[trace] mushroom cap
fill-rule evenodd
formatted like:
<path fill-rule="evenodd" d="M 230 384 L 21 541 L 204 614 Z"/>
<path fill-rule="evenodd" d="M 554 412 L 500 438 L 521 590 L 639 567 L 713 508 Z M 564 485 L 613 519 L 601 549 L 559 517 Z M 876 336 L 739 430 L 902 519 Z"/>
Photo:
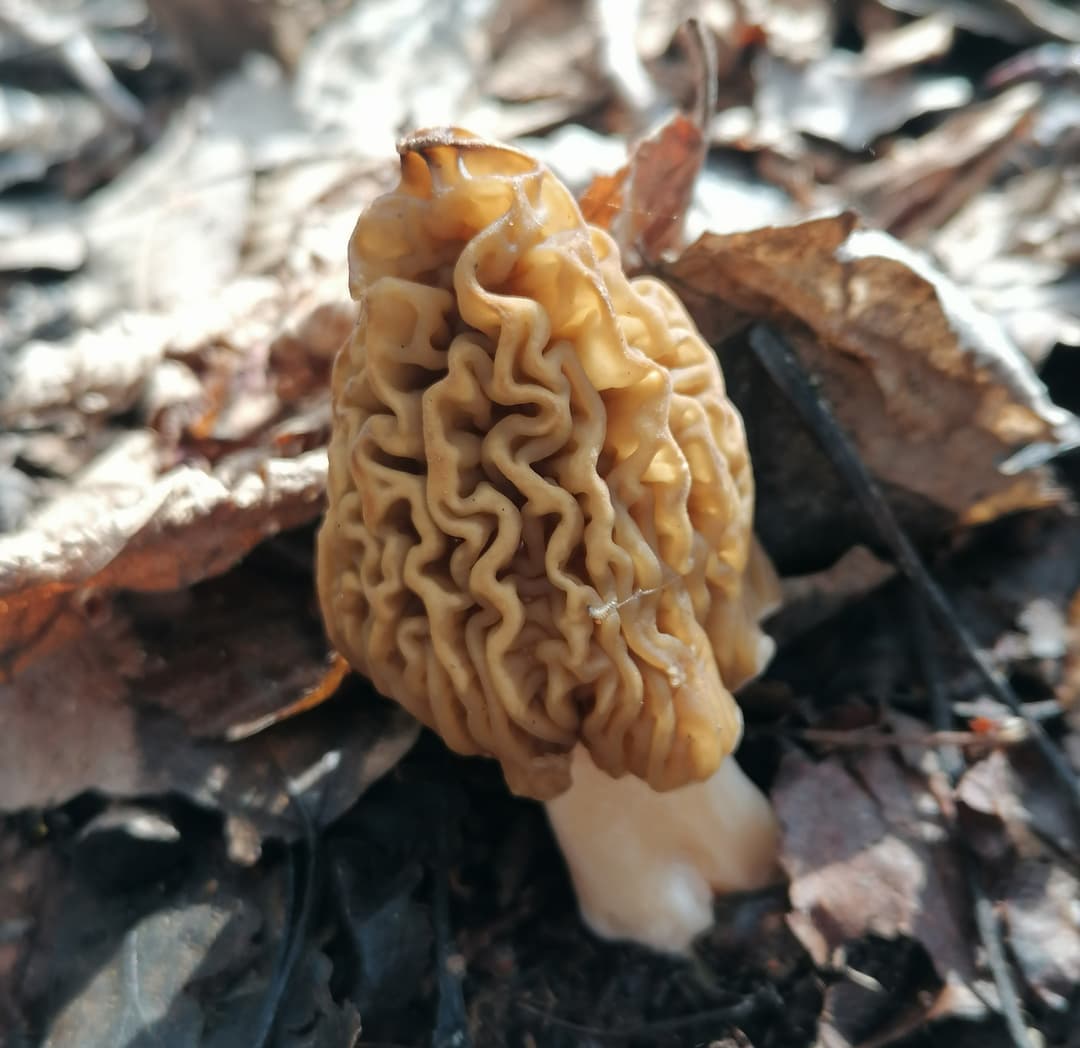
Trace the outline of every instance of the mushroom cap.
<path fill-rule="evenodd" d="M 526 154 L 452 128 L 417 133 L 401 142 L 401 184 L 362 213 L 349 244 L 350 290 L 362 305 L 357 327 L 336 358 L 332 379 L 333 429 L 329 452 L 329 506 L 318 540 L 317 582 L 330 640 L 353 666 L 461 753 L 494 756 L 514 792 L 547 800 L 568 788 L 572 747 L 583 742 L 598 767 L 616 777 L 630 772 L 662 791 L 709 777 L 740 740 L 742 717 L 730 691 L 760 670 L 773 649 L 757 623 L 777 598 L 776 576 L 752 536 L 753 481 L 741 417 L 727 398 L 719 364 L 672 291 L 654 278 L 626 279 L 612 238 L 585 223 L 571 194 L 547 169 Z"/>

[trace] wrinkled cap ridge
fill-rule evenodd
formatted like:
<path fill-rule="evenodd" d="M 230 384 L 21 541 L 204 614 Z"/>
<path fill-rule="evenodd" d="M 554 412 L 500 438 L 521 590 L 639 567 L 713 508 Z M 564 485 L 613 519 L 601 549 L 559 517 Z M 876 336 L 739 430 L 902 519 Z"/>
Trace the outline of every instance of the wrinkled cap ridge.
<path fill-rule="evenodd" d="M 662 791 L 708 777 L 738 742 L 742 718 L 729 690 L 758 672 L 771 650 L 757 623 L 775 599 L 776 580 L 752 536 L 753 483 L 741 419 L 727 398 L 717 360 L 672 292 L 658 280 L 625 278 L 615 244 L 605 233 L 586 225 L 572 196 L 544 166 L 517 150 L 446 128 L 418 133 L 401 143 L 401 183 L 361 215 L 349 244 L 350 290 L 362 306 L 358 325 L 334 364 L 328 510 L 318 542 L 318 591 L 330 639 L 352 665 L 461 752 L 498 758 L 512 790 L 546 800 L 569 786 L 569 752 L 580 741 L 610 775 L 634 774 Z"/>

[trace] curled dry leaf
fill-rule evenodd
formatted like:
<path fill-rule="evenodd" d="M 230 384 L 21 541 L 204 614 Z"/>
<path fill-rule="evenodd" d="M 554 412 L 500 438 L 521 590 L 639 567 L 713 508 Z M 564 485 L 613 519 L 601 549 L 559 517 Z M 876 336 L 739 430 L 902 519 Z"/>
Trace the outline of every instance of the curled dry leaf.
<path fill-rule="evenodd" d="M 685 115 L 677 114 L 657 131 L 636 145 L 628 162 L 612 176 L 597 176 L 578 201 L 586 221 L 609 231 L 617 242 L 625 264 L 632 269 L 634 259 L 654 261 L 666 250 L 678 244 L 693 195 L 695 182 L 706 156 L 706 143 L 700 127 Z"/>
<path fill-rule="evenodd" d="M 856 542 L 877 543 L 829 464 L 752 356 L 744 335 L 748 325 L 764 319 L 784 331 L 913 536 L 924 541 L 951 527 L 983 523 L 1009 511 L 1046 505 L 1059 498 L 1039 470 L 1009 475 L 1000 468 L 1005 459 L 1027 445 L 1054 445 L 1069 438 L 1078 422 L 1071 414 L 1054 406 L 1033 371 L 991 318 L 974 307 L 961 291 L 920 257 L 886 234 L 859 230 L 852 214 L 744 233 L 703 236 L 673 264 L 658 267 L 686 303 L 703 333 L 720 353 L 733 398 L 746 421 L 758 488 L 757 527 L 771 554 L 785 571 L 797 573 L 821 568 Z"/>

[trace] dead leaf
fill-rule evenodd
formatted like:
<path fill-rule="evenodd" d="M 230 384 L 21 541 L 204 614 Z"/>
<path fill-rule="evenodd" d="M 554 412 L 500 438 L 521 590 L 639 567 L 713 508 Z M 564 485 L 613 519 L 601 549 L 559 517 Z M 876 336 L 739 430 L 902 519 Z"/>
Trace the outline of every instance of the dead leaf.
<path fill-rule="evenodd" d="M 1030 361 L 1040 365 L 1057 343 L 1080 346 L 1080 284 L 1072 271 L 1074 215 L 1080 203 L 1080 179 L 1050 166 L 1018 174 L 995 188 L 978 194 L 933 235 L 928 243 L 946 271 L 983 307 L 999 318 Z"/>
<path fill-rule="evenodd" d="M 913 117 L 958 108 L 971 100 L 971 83 L 964 77 L 925 76 L 869 76 L 859 54 L 835 49 L 820 60 L 804 66 L 795 65 L 765 53 L 758 56 L 754 72 L 758 87 L 754 102 L 756 124 L 751 137 L 761 145 L 798 149 L 791 136 L 801 133 L 835 143 L 853 152 L 867 149 L 883 134 L 896 130 Z"/>
<path fill-rule="evenodd" d="M 677 113 L 656 132 L 636 145 L 627 164 L 611 177 L 596 177 L 580 199 L 582 212 L 587 221 L 610 231 L 618 244 L 626 266 L 633 268 L 636 260 L 653 261 L 678 244 L 693 195 L 695 182 L 705 159 L 706 144 L 699 126 L 686 116 Z"/>
<path fill-rule="evenodd" d="M 820 569 L 857 541 L 874 548 L 877 538 L 848 507 L 851 497 L 762 370 L 753 361 L 745 341 L 746 325 L 764 319 L 784 331 L 914 538 L 927 538 L 955 526 L 980 524 L 1007 512 L 1050 504 L 1056 497 L 1040 472 L 1003 474 L 1000 463 L 1023 447 L 1067 441 L 1078 424 L 1072 415 L 1053 405 L 1041 383 L 992 319 L 973 306 L 964 294 L 920 257 L 883 233 L 859 230 L 853 216 L 845 215 L 745 233 L 703 236 L 674 263 L 658 270 L 678 291 L 706 338 L 719 350 L 731 394 L 745 419 L 758 487 L 757 525 L 767 548 L 786 574 Z"/>
<path fill-rule="evenodd" d="M 790 879 L 791 927 L 820 967 L 835 964 L 837 951 L 867 935 L 911 937 L 924 945 L 943 981 L 965 988 L 976 980 L 961 874 L 936 807 L 915 775 L 905 773 L 892 756 L 881 750 L 864 753 L 853 764 L 858 780 L 835 757 L 815 764 L 793 753 L 785 757 L 772 795 L 782 829 L 781 862 Z"/>
<path fill-rule="evenodd" d="M 194 99 L 173 121 L 158 147 L 133 163 L 117 179 L 96 194 L 86 209 L 85 229 L 90 249 L 84 279 L 109 297 L 110 302 L 143 311 L 192 306 L 212 296 L 237 273 L 253 187 L 253 174 L 248 150 L 239 134 L 203 129 L 208 107 Z"/>
<path fill-rule="evenodd" d="M 926 15 L 944 11 L 961 27 L 981 35 L 998 38 L 1015 43 L 1048 38 L 1080 42 L 1080 15 L 1053 0 L 997 0 L 993 3 L 987 3 L 982 0 L 881 0 L 885 5 L 895 10 L 918 15 Z"/>
<path fill-rule="evenodd" d="M 330 656 L 304 564 L 290 562 L 283 539 L 258 551 L 236 569 L 186 590 L 128 597 L 119 603 L 135 623 L 143 651 L 144 664 L 136 702 L 162 709 L 182 720 L 185 730 L 195 739 L 242 739 L 279 721 L 281 712 L 311 696 L 308 709 L 334 696 L 349 668 Z M 243 721 L 254 725 L 242 736 L 234 730 Z M 301 534 L 314 544 L 306 530 Z"/>
<path fill-rule="evenodd" d="M 967 769 L 956 789 L 956 800 L 968 810 L 991 819 L 1002 835 L 998 840 L 984 827 L 975 839 L 976 845 L 987 858 L 1002 858 L 1011 846 L 1020 856 L 1032 858 L 1044 855 L 1048 844 L 1058 850 L 1075 855 L 1080 853 L 1080 843 L 1067 797 L 1063 796 L 1056 780 L 1035 753 L 1013 747 L 1009 752 L 997 751 Z"/>
<path fill-rule="evenodd" d="M 804 576 L 792 576 L 782 579 L 783 597 L 781 607 L 769 620 L 768 631 L 779 647 L 829 619 L 845 607 L 865 597 L 876 588 L 895 576 L 896 568 L 878 558 L 861 545 L 849 550 L 827 569 Z"/>
<path fill-rule="evenodd" d="M 1046 1004 L 1058 1010 L 1064 1010 L 1080 981 L 1080 880 L 1058 864 L 1034 861 L 1019 863 L 1004 889 L 1002 907 L 1007 927 L 1009 944 L 1028 983 Z"/>
<path fill-rule="evenodd" d="M 79 416 L 85 427 L 85 417 L 125 411 L 133 405 L 165 351 L 170 330 L 167 319 L 144 313 L 123 313 L 99 330 L 85 329 L 63 341 L 30 341 L 22 346 L 10 364 L 10 385 L 0 401 L 0 423 L 7 427 L 38 426 L 55 419 L 58 414 Z"/>
<path fill-rule="evenodd" d="M 207 79 L 239 64 L 245 55 L 258 51 L 274 54 L 286 67 L 294 65 L 306 39 L 317 23 L 323 5 L 276 3 L 222 5 L 215 0 L 147 0 L 147 5 L 156 21 L 182 51 L 188 66 Z"/>
<path fill-rule="evenodd" d="M 408 127 L 456 124 L 487 134 L 492 129 L 470 119 L 469 106 L 476 96 L 477 84 L 489 59 L 488 44 L 483 28 L 494 7 L 492 0 L 470 0 L 467 17 L 454 0 L 371 0 L 351 7 L 318 29 L 301 58 L 296 71 L 297 100 L 301 110 L 315 127 L 340 133 L 369 156 L 392 156 L 396 140 Z"/>
<path fill-rule="evenodd" d="M 126 933 L 111 958 L 53 1019 L 42 1048 L 111 1048 L 151 1037 L 161 1043 L 194 1048 L 200 1041 L 205 1019 L 196 997 L 188 989 L 189 984 L 223 970 L 236 969 L 250 949 L 261 920 L 251 906 L 238 899 L 209 899 L 164 909 L 144 917 Z"/>
<path fill-rule="evenodd" d="M 174 792 L 253 827 L 257 835 L 296 838 L 302 827 L 286 791 L 287 783 L 318 822 L 331 822 L 409 749 L 420 730 L 399 708 L 355 687 L 334 704 L 235 744 L 199 737 L 208 729 L 223 731 L 233 710 L 250 713 L 294 697 L 306 681 L 318 681 L 328 655 L 313 608 L 284 600 L 260 610 L 247 603 L 249 575 L 233 585 L 216 585 L 195 594 L 194 607 L 208 612 L 208 622 L 249 621 L 251 630 L 231 636 L 200 628 L 197 619 L 168 624 L 150 619 L 140 625 L 141 636 L 118 607 L 103 622 L 0 686 L 0 796 L 4 811 L 53 806 L 89 789 L 119 797 Z M 281 647 L 280 657 L 270 659 L 255 635 L 261 620 L 266 644 Z M 219 707 L 203 725 L 199 715 L 216 702 Z M 232 659 L 222 660 L 222 643 Z"/>
<path fill-rule="evenodd" d="M 498 7 L 498 15 L 491 24 L 491 64 L 483 79 L 484 92 L 501 101 L 516 104 L 545 103 L 556 116 L 552 122 L 559 122 L 601 103 L 610 93 L 610 86 L 601 67 L 597 26 L 593 19 L 582 18 L 582 5 L 576 0 L 505 0 Z"/>
<path fill-rule="evenodd" d="M 793 63 L 810 63 L 827 53 L 832 40 L 835 23 L 834 5 L 827 0 L 742 0 L 743 17 L 763 30 L 769 51 Z"/>
<path fill-rule="evenodd" d="M 937 13 L 890 30 L 871 35 L 858 59 L 857 71 L 861 76 L 874 77 L 889 75 L 924 63 L 941 59 L 951 50 L 955 34 L 955 24 L 946 13 Z"/>
<path fill-rule="evenodd" d="M 946 119 L 940 126 L 917 139 L 901 139 L 889 145 L 875 161 L 853 167 L 837 184 L 836 198 L 859 211 L 870 225 L 878 226 L 906 239 L 917 241 L 937 232 L 944 222 L 990 183 L 1023 137 L 1031 131 L 1043 93 L 1036 85 L 1019 85 L 986 102 L 971 105 Z"/>
<path fill-rule="evenodd" d="M 7 679 L 85 628 L 87 600 L 98 606 L 114 590 L 160 591 L 178 589 L 224 571 L 269 535 L 310 521 L 321 512 L 326 470 L 325 449 L 307 452 L 294 459 L 240 456 L 223 460 L 211 471 L 183 465 L 156 479 L 152 436 L 137 432 L 97 463 L 71 490 L 35 514 L 21 531 L 0 538 L 0 680 Z"/>
<path fill-rule="evenodd" d="M 54 166 L 70 160 L 104 131 L 106 124 L 105 116 L 92 101 L 74 92 L 38 94 L 4 83 L 0 88 L 0 191 L 21 183 L 31 183 L 40 179 Z"/>

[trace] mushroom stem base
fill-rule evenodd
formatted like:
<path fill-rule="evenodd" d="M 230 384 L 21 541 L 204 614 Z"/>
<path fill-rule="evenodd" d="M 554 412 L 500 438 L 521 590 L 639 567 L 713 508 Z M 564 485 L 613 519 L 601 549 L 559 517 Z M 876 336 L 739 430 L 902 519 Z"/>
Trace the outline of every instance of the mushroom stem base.
<path fill-rule="evenodd" d="M 685 953 L 696 936 L 712 926 L 714 894 L 762 888 L 777 879 L 777 823 L 767 800 L 731 757 L 706 781 L 661 794 L 639 779 L 628 775 L 616 780 L 597 768 L 583 746 L 573 752 L 571 789 L 546 804 L 547 814 L 571 874 L 583 918 L 594 932 L 604 938 L 633 940 L 662 952 Z"/>

